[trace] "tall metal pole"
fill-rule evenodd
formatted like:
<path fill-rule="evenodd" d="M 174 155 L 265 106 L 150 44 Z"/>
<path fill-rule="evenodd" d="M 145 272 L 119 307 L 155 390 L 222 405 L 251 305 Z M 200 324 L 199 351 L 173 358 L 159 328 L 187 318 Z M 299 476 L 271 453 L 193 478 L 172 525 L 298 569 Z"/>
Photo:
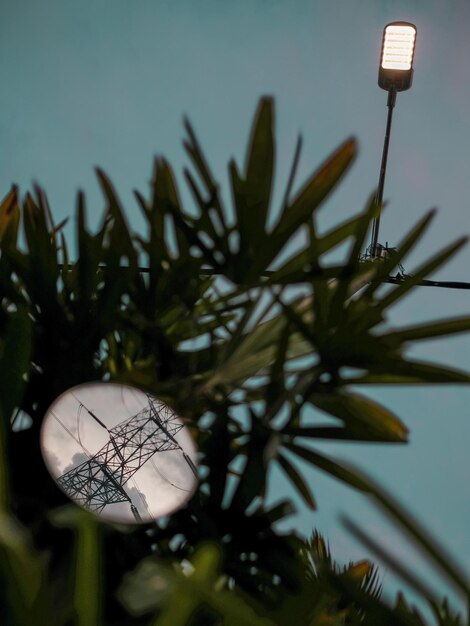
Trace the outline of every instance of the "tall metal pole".
<path fill-rule="evenodd" d="M 378 210 L 378 214 L 373 220 L 371 241 L 370 248 L 370 254 L 373 259 L 379 256 L 377 248 L 380 222 L 380 216 L 382 203 L 385 178 L 391 129 L 393 110 L 395 105 L 397 90 L 393 86 L 388 93 L 387 105 L 388 109 L 387 121 L 385 134 L 381 166 L 378 186 L 375 200 Z"/>

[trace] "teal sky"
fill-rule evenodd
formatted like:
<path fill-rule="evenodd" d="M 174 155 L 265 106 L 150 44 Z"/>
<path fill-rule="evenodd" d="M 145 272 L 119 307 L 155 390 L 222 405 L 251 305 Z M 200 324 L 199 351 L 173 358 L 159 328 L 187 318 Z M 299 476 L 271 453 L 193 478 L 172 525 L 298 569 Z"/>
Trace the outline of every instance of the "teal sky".
<path fill-rule="evenodd" d="M 2 0 L 0 27 L 0 72 L 2 88 L 0 130 L 3 157 L 0 172 L 0 194 L 4 194 L 15 181 L 24 193 L 35 180 L 46 188 L 56 220 L 73 216 L 76 190 L 85 189 L 90 204 L 90 221 L 96 224 L 103 209 L 92 167 L 99 164 L 111 176 L 127 207 L 130 222 L 137 230 L 141 223 L 131 192 L 136 187 L 146 193 L 154 154 L 165 154 L 179 175 L 186 161 L 181 144 L 183 115 L 189 115 L 218 179 L 225 185 L 228 158 L 243 159 L 251 121 L 259 98 L 266 93 L 276 97 L 278 152 L 278 198 L 285 183 L 298 132 L 303 133 L 304 145 L 298 183 L 350 134 L 359 138 L 360 155 L 344 182 L 322 209 L 322 224 L 326 227 L 360 210 L 377 183 L 386 116 L 386 93 L 377 87 L 377 69 L 382 30 L 388 21 L 407 20 L 418 27 L 414 84 L 410 91 L 397 96 L 385 192 L 389 204 L 382 220 L 380 241 L 394 244 L 432 206 L 440 211 L 426 239 L 405 265 L 406 271 L 469 229 L 470 201 L 469 117 L 470 87 L 470 5 L 463 0 L 289 0 L 242 0 L 232 3 L 210 0 L 81 0 Z M 354 461 L 391 490 L 437 534 L 463 564 L 470 564 L 469 440 L 469 390 L 453 387 L 370 390 L 370 395 L 394 408 L 411 430 L 410 444 L 401 448 L 324 444 L 325 452 Z M 314 515 L 301 508 L 291 525 L 307 535 L 317 525 L 331 540 L 338 559 L 358 558 L 366 552 L 348 537 L 337 520 L 339 512 L 351 512 L 365 527 L 388 541 L 400 555 L 407 551 L 365 501 L 316 472 L 308 472 L 320 509 Z M 392 325 L 469 313 L 469 292 L 418 289 L 393 311 Z M 414 353 L 468 370 L 470 339 L 461 337 L 431 342 Z M 438 279 L 469 281 L 470 250 L 469 246 L 436 275 Z M 393 578 L 386 572 L 385 584 L 394 589 Z"/>

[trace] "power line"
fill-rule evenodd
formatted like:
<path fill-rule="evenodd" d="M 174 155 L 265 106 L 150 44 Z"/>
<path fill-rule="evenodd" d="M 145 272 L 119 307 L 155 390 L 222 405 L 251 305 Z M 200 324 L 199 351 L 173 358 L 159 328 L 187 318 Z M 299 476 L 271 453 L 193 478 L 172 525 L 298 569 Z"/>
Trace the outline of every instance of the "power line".
<path fill-rule="evenodd" d="M 91 456 L 90 452 L 87 449 L 75 435 L 61 420 L 54 412 L 55 411 L 49 410 L 52 415 L 58 422 L 67 432 L 80 446 L 85 452 L 88 456 Z"/>
<path fill-rule="evenodd" d="M 126 501 L 130 503 L 132 511 L 138 522 L 141 519 L 124 486 L 145 463 L 160 451 L 180 450 L 185 458 L 186 456 L 175 436 L 183 427 L 182 423 L 174 419 L 176 415 L 164 404 L 148 398 L 149 405 L 134 415 L 113 427 L 109 428 L 74 395 L 75 399 L 81 404 L 90 415 L 108 431 L 109 441 L 97 452 L 83 463 L 73 468 L 58 478 L 58 484 L 70 497 L 87 508 L 99 513 L 106 505 Z M 61 423 L 65 430 L 80 444 L 79 440 L 65 425 Z M 176 488 L 185 490 L 177 485 L 172 485 Z"/>
<path fill-rule="evenodd" d="M 422 279 L 424 280 L 419 281 L 416 286 L 436 287 L 445 288 L 465 290 L 470 290 L 470 283 L 457 281 L 436 281 L 428 280 Z M 400 284 L 404 282 L 407 278 L 411 278 L 411 276 L 400 276 L 394 277 L 388 277 L 385 282 L 393 284 Z"/>
<path fill-rule="evenodd" d="M 190 494 L 191 490 L 181 487 L 170 481 L 170 479 L 164 475 L 162 471 L 158 469 L 153 459 L 149 459 L 152 465 L 155 470 L 161 477 L 162 478 L 172 486 L 175 488 L 186 492 Z"/>
<path fill-rule="evenodd" d="M 429 286 L 453 289 L 470 289 L 470 282 L 454 281 L 439 281 L 421 280 L 414 286 Z M 200 277 L 215 276 L 224 276 L 223 272 L 210 268 L 202 268 L 199 273 Z M 276 270 L 266 270 L 260 274 L 260 278 L 271 278 L 276 274 Z M 151 272 L 151 268 L 147 267 L 137 266 L 135 269 L 140 273 L 146 274 Z M 384 282 L 395 283 L 401 280 L 391 276 L 383 280 Z M 73 265 L 69 263 L 67 267 L 63 264 L 58 264 L 59 269 L 68 269 L 70 272 L 73 268 Z M 330 280 L 330 277 L 315 276 L 315 280 Z M 98 270 L 106 270 L 107 266 L 103 265 L 99 265 Z M 121 266 L 120 269 L 124 270 L 132 268 L 129 266 Z M 341 281 L 341 278 L 336 279 Z"/>

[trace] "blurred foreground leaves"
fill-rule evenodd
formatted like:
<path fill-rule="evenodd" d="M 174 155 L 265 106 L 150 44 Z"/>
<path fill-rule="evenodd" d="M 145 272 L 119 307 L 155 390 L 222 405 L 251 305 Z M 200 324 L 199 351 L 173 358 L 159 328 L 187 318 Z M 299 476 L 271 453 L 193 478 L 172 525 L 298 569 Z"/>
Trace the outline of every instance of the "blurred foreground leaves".
<path fill-rule="evenodd" d="M 423 236 L 434 213 L 424 216 L 385 261 L 360 261 L 370 224 L 378 208 L 372 199 L 362 211 L 326 232 L 319 232 L 317 214 L 323 202 L 345 174 L 357 153 L 354 139 L 347 140 L 294 192 L 294 181 L 300 153 L 299 141 L 280 207 L 273 207 L 275 148 L 273 101 L 264 97 L 256 111 L 244 166 L 228 163 L 232 207 L 223 206 L 222 195 L 191 125 L 187 121 L 185 147 L 193 167 L 183 172 L 194 202 L 190 209 L 183 207 L 172 167 L 164 158 L 156 159 L 149 198 L 135 192 L 147 227 L 144 234 L 132 233 L 111 181 L 101 170 L 96 171 L 107 206 L 96 233 L 88 229 L 85 197 L 78 194 L 73 248 L 66 242 L 63 223 L 55 225 L 44 191 L 38 187 L 21 202 L 16 187 L 0 203 L 0 370 L 3 386 L 0 402 L 0 580 L 0 617 L 7 624 L 126 624 L 131 623 L 179 626 L 185 624 L 423 624 L 422 617 L 402 599 L 393 608 L 381 599 L 377 571 L 365 561 L 338 569 L 318 534 L 309 543 L 294 533 L 280 533 L 277 523 L 295 511 L 289 500 L 270 505 L 266 500 L 268 478 L 276 464 L 311 510 L 318 504 L 297 460 L 304 461 L 359 490 L 374 495 L 396 521 L 431 556 L 437 569 L 468 596 L 468 585 L 424 531 L 364 477 L 341 461 L 324 455 L 317 443 L 327 440 L 405 443 L 408 429 L 397 415 L 357 391 L 358 385 L 468 383 L 470 375 L 441 364 L 421 362 L 407 356 L 407 349 L 418 341 L 468 331 L 470 318 L 465 317 L 393 329 L 388 325 L 388 311 L 420 281 L 448 260 L 465 243 L 462 237 L 427 260 L 408 277 L 384 288 L 383 284 Z M 200 488 L 186 508 L 153 526 L 129 530 L 102 524 L 83 511 L 58 508 L 65 500 L 45 470 L 39 451 L 40 421 L 51 402 L 68 387 L 93 380 L 112 380 L 138 386 L 169 404 L 188 422 L 200 449 Z M 450 608 L 428 593 L 404 565 L 392 565 L 431 605 L 438 625 L 460 624 Z M 391 566 L 393 558 L 349 520 L 348 527 Z M 331 262 L 333 250 L 344 250 L 343 261 Z"/>

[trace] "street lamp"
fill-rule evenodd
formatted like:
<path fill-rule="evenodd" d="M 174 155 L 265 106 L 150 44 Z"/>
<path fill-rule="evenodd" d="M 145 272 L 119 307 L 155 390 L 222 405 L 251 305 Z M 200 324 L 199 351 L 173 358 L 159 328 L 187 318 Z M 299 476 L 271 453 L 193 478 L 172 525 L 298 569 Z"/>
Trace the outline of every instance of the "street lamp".
<path fill-rule="evenodd" d="M 410 87 L 412 82 L 414 49 L 416 36 L 416 27 L 410 23 L 400 22 L 394 22 L 386 26 L 383 33 L 382 52 L 379 73 L 379 86 L 386 90 L 404 91 Z"/>
<path fill-rule="evenodd" d="M 381 258 L 387 252 L 378 242 L 378 237 L 380 221 L 380 214 L 382 202 L 389 144 L 393 109 L 395 105 L 397 92 L 409 89 L 412 83 L 414 50 L 417 30 L 413 24 L 402 21 L 389 23 L 384 29 L 382 43 L 382 49 L 379 70 L 378 83 L 380 87 L 388 92 L 387 106 L 388 111 L 381 166 L 376 198 L 376 204 L 378 208 L 378 215 L 373 219 L 371 242 L 369 250 L 370 258 Z"/>

